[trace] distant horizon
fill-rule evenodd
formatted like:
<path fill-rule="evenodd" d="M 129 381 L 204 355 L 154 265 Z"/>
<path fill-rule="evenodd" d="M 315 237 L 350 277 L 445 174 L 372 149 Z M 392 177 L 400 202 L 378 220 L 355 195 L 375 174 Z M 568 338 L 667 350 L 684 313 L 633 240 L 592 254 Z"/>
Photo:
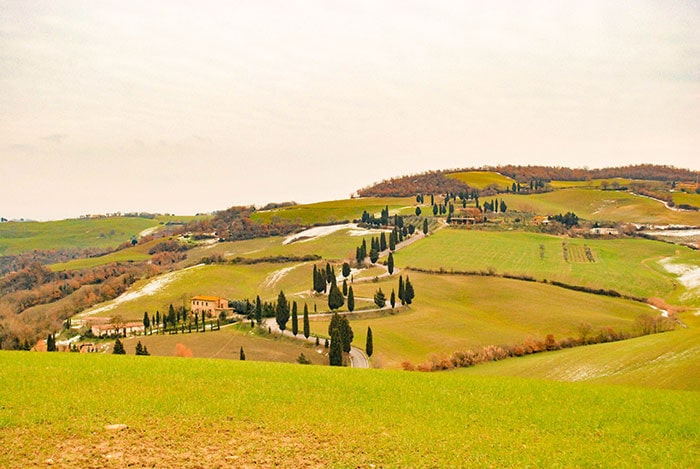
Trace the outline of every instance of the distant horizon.
<path fill-rule="evenodd" d="M 557 0 L 468 2 L 328 1 L 184 2 L 116 0 L 61 0 L 30 2 L 0 1 L 0 216 L 7 218 L 60 219 L 91 213 L 142 211 L 194 213 L 216 211 L 229 206 L 292 200 L 302 203 L 348 197 L 352 192 L 388 177 L 446 168 L 507 164 L 588 167 L 654 163 L 697 169 L 700 162 L 700 12 L 695 1 L 683 0 L 627 2 Z"/>
<path fill-rule="evenodd" d="M 125 214 L 136 214 L 141 213 L 161 215 L 184 216 L 210 215 L 234 206 L 253 206 L 259 209 L 269 204 L 280 203 L 294 203 L 300 205 L 337 200 L 344 200 L 355 196 L 356 192 L 365 187 L 371 186 L 385 180 L 429 172 L 447 172 L 464 170 L 487 171 L 496 166 L 475 166 L 471 167 L 439 168 L 412 173 L 391 175 L 382 178 L 362 187 L 358 187 L 345 197 L 340 196 L 331 198 L 323 197 L 313 200 L 305 201 L 289 199 L 285 200 L 270 200 L 262 202 L 240 203 L 233 203 L 209 210 L 200 210 L 188 213 L 181 213 L 171 210 L 150 210 L 142 209 L 120 210 L 107 210 L 100 212 L 83 213 L 55 218 L 21 216 L 13 217 L 8 217 L 0 213 L 0 217 L 4 218 L 8 222 L 43 222 L 106 216 L 125 216 Z M 695 173 L 700 177 L 700 169 L 652 163 L 632 163 L 623 165 L 613 166 L 581 167 L 546 165 L 542 164 L 520 165 L 513 166 L 536 166 L 559 167 L 577 170 L 585 170 L 606 169 L 649 164 L 660 166 L 666 166 Z M 504 166 L 511 165 L 511 162 L 497 165 Z"/>

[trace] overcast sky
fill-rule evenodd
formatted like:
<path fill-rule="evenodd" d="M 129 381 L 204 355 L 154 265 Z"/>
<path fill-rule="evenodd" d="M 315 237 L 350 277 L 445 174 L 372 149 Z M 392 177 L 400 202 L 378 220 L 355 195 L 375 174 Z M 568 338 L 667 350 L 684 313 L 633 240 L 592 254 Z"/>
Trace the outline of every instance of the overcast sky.
<path fill-rule="evenodd" d="M 700 170 L 700 5 L 696 0 L 570 1 L 466 1 L 462 2 L 356 1 L 154 1 L 0 0 L 0 216 L 11 218 L 55 219 L 93 213 L 136 210 L 193 214 L 244 204 L 291 200 L 306 202 L 348 197 L 355 190 L 385 178 L 434 169 L 514 163 L 599 167 L 652 162 Z"/>

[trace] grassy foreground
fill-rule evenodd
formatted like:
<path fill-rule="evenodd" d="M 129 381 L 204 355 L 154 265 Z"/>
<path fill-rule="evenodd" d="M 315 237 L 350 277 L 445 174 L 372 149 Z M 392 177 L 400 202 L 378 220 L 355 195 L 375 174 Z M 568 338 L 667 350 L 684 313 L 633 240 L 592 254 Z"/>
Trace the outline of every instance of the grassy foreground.
<path fill-rule="evenodd" d="M 563 466 L 692 467 L 700 457 L 698 422 L 700 394 L 691 392 L 545 382 L 510 378 L 469 377 L 456 373 L 425 374 L 232 361 L 123 356 L 0 352 L 0 446 L 0 466 L 7 467 L 45 466 L 124 467 L 129 465 L 163 467 L 275 466 L 286 467 L 330 467 Z M 128 429 L 110 432 L 104 426 L 119 423 L 128 425 Z"/>

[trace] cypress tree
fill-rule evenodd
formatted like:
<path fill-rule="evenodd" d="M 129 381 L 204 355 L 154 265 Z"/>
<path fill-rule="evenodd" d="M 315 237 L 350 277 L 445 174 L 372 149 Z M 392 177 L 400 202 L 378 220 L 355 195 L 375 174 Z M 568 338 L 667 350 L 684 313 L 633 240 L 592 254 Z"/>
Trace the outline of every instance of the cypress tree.
<path fill-rule="evenodd" d="M 295 300 L 292 305 L 292 332 L 295 337 L 298 333 L 298 321 L 297 304 Z"/>
<path fill-rule="evenodd" d="M 423 232 L 426 236 L 428 233 L 428 220 L 426 219 L 424 219 L 423 226 Z"/>
<path fill-rule="evenodd" d="M 344 299 L 342 294 L 338 288 L 336 283 L 334 280 L 331 284 L 331 286 L 328 297 L 328 304 L 329 308 L 333 311 L 343 306 L 344 302 Z"/>
<path fill-rule="evenodd" d="M 371 327 L 368 326 L 367 333 L 365 350 L 368 357 L 371 357 L 373 353 L 373 339 Z"/>
<path fill-rule="evenodd" d="M 397 237 L 396 232 L 396 228 L 394 228 L 390 234 L 389 241 L 389 247 L 390 251 L 394 251 L 396 248 Z"/>
<path fill-rule="evenodd" d="M 160 314 L 158 310 L 156 311 L 156 315 L 155 324 L 153 324 L 157 327 L 159 325 L 160 321 Z"/>
<path fill-rule="evenodd" d="M 378 308 L 383 308 L 386 304 L 386 299 L 384 294 L 381 289 L 380 287 L 375 294 L 374 297 L 374 301 Z"/>
<path fill-rule="evenodd" d="M 382 252 L 386 250 L 387 248 L 387 242 L 386 237 L 384 232 L 382 232 L 380 236 L 380 247 L 379 251 Z"/>
<path fill-rule="evenodd" d="M 394 261 L 393 254 L 394 253 L 390 252 L 388 257 L 387 264 L 388 271 L 390 275 L 392 275 L 394 271 Z"/>
<path fill-rule="evenodd" d="M 346 296 L 347 296 L 348 288 L 347 283 L 347 279 L 343 279 L 342 290 L 343 295 Z"/>
<path fill-rule="evenodd" d="M 392 289 L 390 297 L 390 302 L 392 310 L 395 306 L 396 302 L 396 298 L 394 289 Z"/>
<path fill-rule="evenodd" d="M 309 321 L 308 306 L 305 302 L 303 314 L 303 330 L 304 336 L 307 340 L 308 339 L 310 335 L 310 326 Z"/>
<path fill-rule="evenodd" d="M 278 325 L 280 330 L 283 331 L 286 329 L 286 325 L 289 319 L 289 305 L 287 301 L 283 291 L 280 291 L 276 307 L 275 314 L 276 321 Z"/>
<path fill-rule="evenodd" d="M 416 207 L 415 210 L 415 214 L 416 216 L 420 216 L 422 212 L 420 207 Z"/>
<path fill-rule="evenodd" d="M 329 360 L 330 366 L 342 366 L 342 346 L 341 342 L 340 331 L 335 327 L 331 332 L 331 342 L 329 354 Z"/>
<path fill-rule="evenodd" d="M 126 353 L 123 345 L 119 338 L 117 338 L 114 345 L 112 354 L 124 354 Z"/>
<path fill-rule="evenodd" d="M 412 285 L 408 277 L 408 275 L 405 282 L 404 293 L 404 295 L 405 303 L 410 305 L 415 295 L 415 293 Z"/>
<path fill-rule="evenodd" d="M 56 351 L 56 347 L 55 340 L 53 334 L 48 334 L 46 342 L 47 346 L 47 350 L 48 352 L 52 352 Z"/>
<path fill-rule="evenodd" d="M 354 303 L 354 294 L 352 286 L 350 286 L 348 292 L 347 301 L 347 305 L 348 309 L 350 312 L 354 311 L 355 304 Z"/>
<path fill-rule="evenodd" d="M 259 296 L 260 295 L 256 296 L 255 313 L 255 319 L 258 325 L 261 325 L 262 321 L 262 302 Z"/>
<path fill-rule="evenodd" d="M 403 306 L 405 304 L 404 295 L 404 285 L 403 280 L 401 275 L 400 274 L 399 281 L 398 294 L 398 298 L 401 302 Z"/>
<path fill-rule="evenodd" d="M 245 361 L 246 359 L 245 353 L 242 346 L 241 345 L 239 354 L 239 358 L 241 361 Z"/>
<path fill-rule="evenodd" d="M 372 264 L 375 264 L 377 262 L 379 255 L 378 251 L 374 248 L 372 248 L 370 252 L 370 260 Z"/>
<path fill-rule="evenodd" d="M 175 310 L 172 304 L 170 304 L 169 307 L 168 320 L 171 324 L 175 324 L 176 322 L 176 315 Z"/>
<path fill-rule="evenodd" d="M 348 262 L 344 262 L 342 266 L 342 276 L 346 278 L 350 276 L 351 270 L 350 264 Z"/>
<path fill-rule="evenodd" d="M 329 263 L 327 261 L 326 268 L 326 282 L 329 283 L 330 283 L 332 278 L 334 278 L 333 272 L 331 267 Z"/>
<path fill-rule="evenodd" d="M 149 316 L 147 312 L 144 312 L 143 322 L 144 328 L 144 330 L 149 328 L 150 326 L 150 321 Z"/>

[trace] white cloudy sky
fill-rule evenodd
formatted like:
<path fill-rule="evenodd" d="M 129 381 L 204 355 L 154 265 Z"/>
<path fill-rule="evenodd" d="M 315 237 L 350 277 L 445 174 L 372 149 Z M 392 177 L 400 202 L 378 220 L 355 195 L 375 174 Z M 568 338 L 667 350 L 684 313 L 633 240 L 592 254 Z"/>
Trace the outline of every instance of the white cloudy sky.
<path fill-rule="evenodd" d="M 0 0 L 0 216 L 51 219 L 90 213 L 139 210 L 190 214 L 241 204 L 289 200 L 304 202 L 346 197 L 354 190 L 387 177 L 433 169 L 513 163 L 596 167 L 651 162 L 700 170 L 700 5 L 696 0 L 570 1 L 493 0 L 456 2 L 368 1 L 190 1 Z"/>

